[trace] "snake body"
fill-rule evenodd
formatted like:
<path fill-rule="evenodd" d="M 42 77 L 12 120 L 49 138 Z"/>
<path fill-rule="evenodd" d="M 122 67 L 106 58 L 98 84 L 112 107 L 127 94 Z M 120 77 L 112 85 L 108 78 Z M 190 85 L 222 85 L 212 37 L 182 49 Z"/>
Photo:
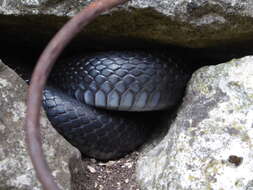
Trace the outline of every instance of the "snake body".
<path fill-rule="evenodd" d="M 111 51 L 109 52 L 102 52 L 75 58 L 67 61 L 63 64 L 56 66 L 50 78 L 49 86 L 44 90 L 43 99 L 43 105 L 49 119 L 56 130 L 66 138 L 69 142 L 80 150 L 84 155 L 103 160 L 119 158 L 144 143 L 147 138 L 152 127 L 148 121 L 151 115 L 148 111 L 168 109 L 174 106 L 181 98 L 183 94 L 186 82 L 190 76 L 173 59 L 166 57 L 161 57 L 142 52 Z M 144 111 L 147 113 L 140 113 Z"/>

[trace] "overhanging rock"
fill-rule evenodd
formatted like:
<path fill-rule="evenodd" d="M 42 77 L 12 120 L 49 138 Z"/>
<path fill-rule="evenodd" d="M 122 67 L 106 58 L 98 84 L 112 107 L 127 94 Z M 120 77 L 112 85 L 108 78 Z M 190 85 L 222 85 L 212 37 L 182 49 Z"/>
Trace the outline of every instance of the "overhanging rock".
<path fill-rule="evenodd" d="M 104 40 L 126 42 L 130 39 L 146 40 L 189 47 L 207 47 L 225 44 L 243 43 L 253 39 L 253 23 L 252 19 L 253 15 L 253 4 L 251 0 L 194 0 L 190 1 L 186 0 L 153 0 L 151 1 L 141 0 L 132 1 L 101 16 L 86 28 L 79 37 L 79 40 L 86 40 L 92 38 L 95 40 Z M 20 1 L 12 0 L 2 0 L 0 3 L 0 23 L 1 33 L 8 31 L 8 35 L 14 35 L 22 32 L 24 35 L 19 37 L 24 40 L 33 39 L 39 39 L 45 42 L 72 16 L 84 7 L 90 0 L 81 1 L 77 0 L 24 0 Z"/>

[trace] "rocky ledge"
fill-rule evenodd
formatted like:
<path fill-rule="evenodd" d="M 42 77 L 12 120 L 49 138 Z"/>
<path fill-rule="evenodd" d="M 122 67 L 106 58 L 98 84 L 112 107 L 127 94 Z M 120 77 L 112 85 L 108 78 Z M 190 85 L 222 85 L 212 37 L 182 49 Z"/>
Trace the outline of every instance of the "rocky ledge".
<path fill-rule="evenodd" d="M 94 39 L 121 40 L 128 38 L 124 42 L 128 42 L 130 38 L 166 43 L 188 47 L 207 47 L 214 46 L 218 43 L 224 45 L 244 42 L 250 44 L 249 39 L 252 43 L 253 35 L 253 23 L 252 19 L 253 15 L 253 4 L 251 0 L 155 0 L 134 0 L 101 16 L 83 31 L 79 39 L 82 40 L 93 37 Z M 92 0 L 22 0 L 18 1 L 14 0 L 0 0 L 0 19 L 1 31 L 7 31 L 10 36 L 18 32 L 22 32 L 20 39 L 26 40 L 39 37 L 47 41 L 54 32 L 70 17 L 74 15 Z"/>

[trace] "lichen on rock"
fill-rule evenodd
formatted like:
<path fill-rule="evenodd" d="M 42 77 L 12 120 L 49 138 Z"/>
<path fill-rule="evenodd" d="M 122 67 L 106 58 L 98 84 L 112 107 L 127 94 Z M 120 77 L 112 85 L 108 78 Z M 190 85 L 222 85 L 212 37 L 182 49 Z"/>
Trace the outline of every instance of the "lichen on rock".
<path fill-rule="evenodd" d="M 184 101 L 178 112 L 177 117 L 171 126 L 167 135 L 157 146 L 148 152 L 144 153 L 144 156 L 139 159 L 137 170 L 137 178 L 141 185 L 143 190 L 160 190 L 215 189 L 236 190 L 252 188 L 253 172 L 253 159 L 252 161 L 253 149 L 252 142 L 253 134 L 253 57 L 249 56 L 241 59 L 236 59 L 229 62 L 215 66 L 210 66 L 202 68 L 194 73 L 191 80 L 188 85 Z"/>

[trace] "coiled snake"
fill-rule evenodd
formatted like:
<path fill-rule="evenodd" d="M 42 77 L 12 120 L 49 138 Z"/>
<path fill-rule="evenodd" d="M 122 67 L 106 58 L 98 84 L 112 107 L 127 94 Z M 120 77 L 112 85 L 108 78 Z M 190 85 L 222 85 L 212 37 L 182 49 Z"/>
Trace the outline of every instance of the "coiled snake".
<path fill-rule="evenodd" d="M 173 59 L 165 57 L 157 56 L 143 52 L 111 51 L 109 52 L 102 52 L 73 59 L 55 67 L 53 72 L 50 77 L 49 84 L 44 91 L 43 98 L 43 105 L 49 119 L 56 130 L 66 138 L 69 142 L 80 150 L 84 155 L 103 160 L 119 158 L 139 146 L 147 139 L 151 127 L 148 118 L 152 117 L 149 111 L 167 109 L 172 107 L 179 101 L 182 96 L 186 82 L 190 75 L 182 69 Z M 141 111 L 149 112 L 149 115 L 142 114 Z"/>

